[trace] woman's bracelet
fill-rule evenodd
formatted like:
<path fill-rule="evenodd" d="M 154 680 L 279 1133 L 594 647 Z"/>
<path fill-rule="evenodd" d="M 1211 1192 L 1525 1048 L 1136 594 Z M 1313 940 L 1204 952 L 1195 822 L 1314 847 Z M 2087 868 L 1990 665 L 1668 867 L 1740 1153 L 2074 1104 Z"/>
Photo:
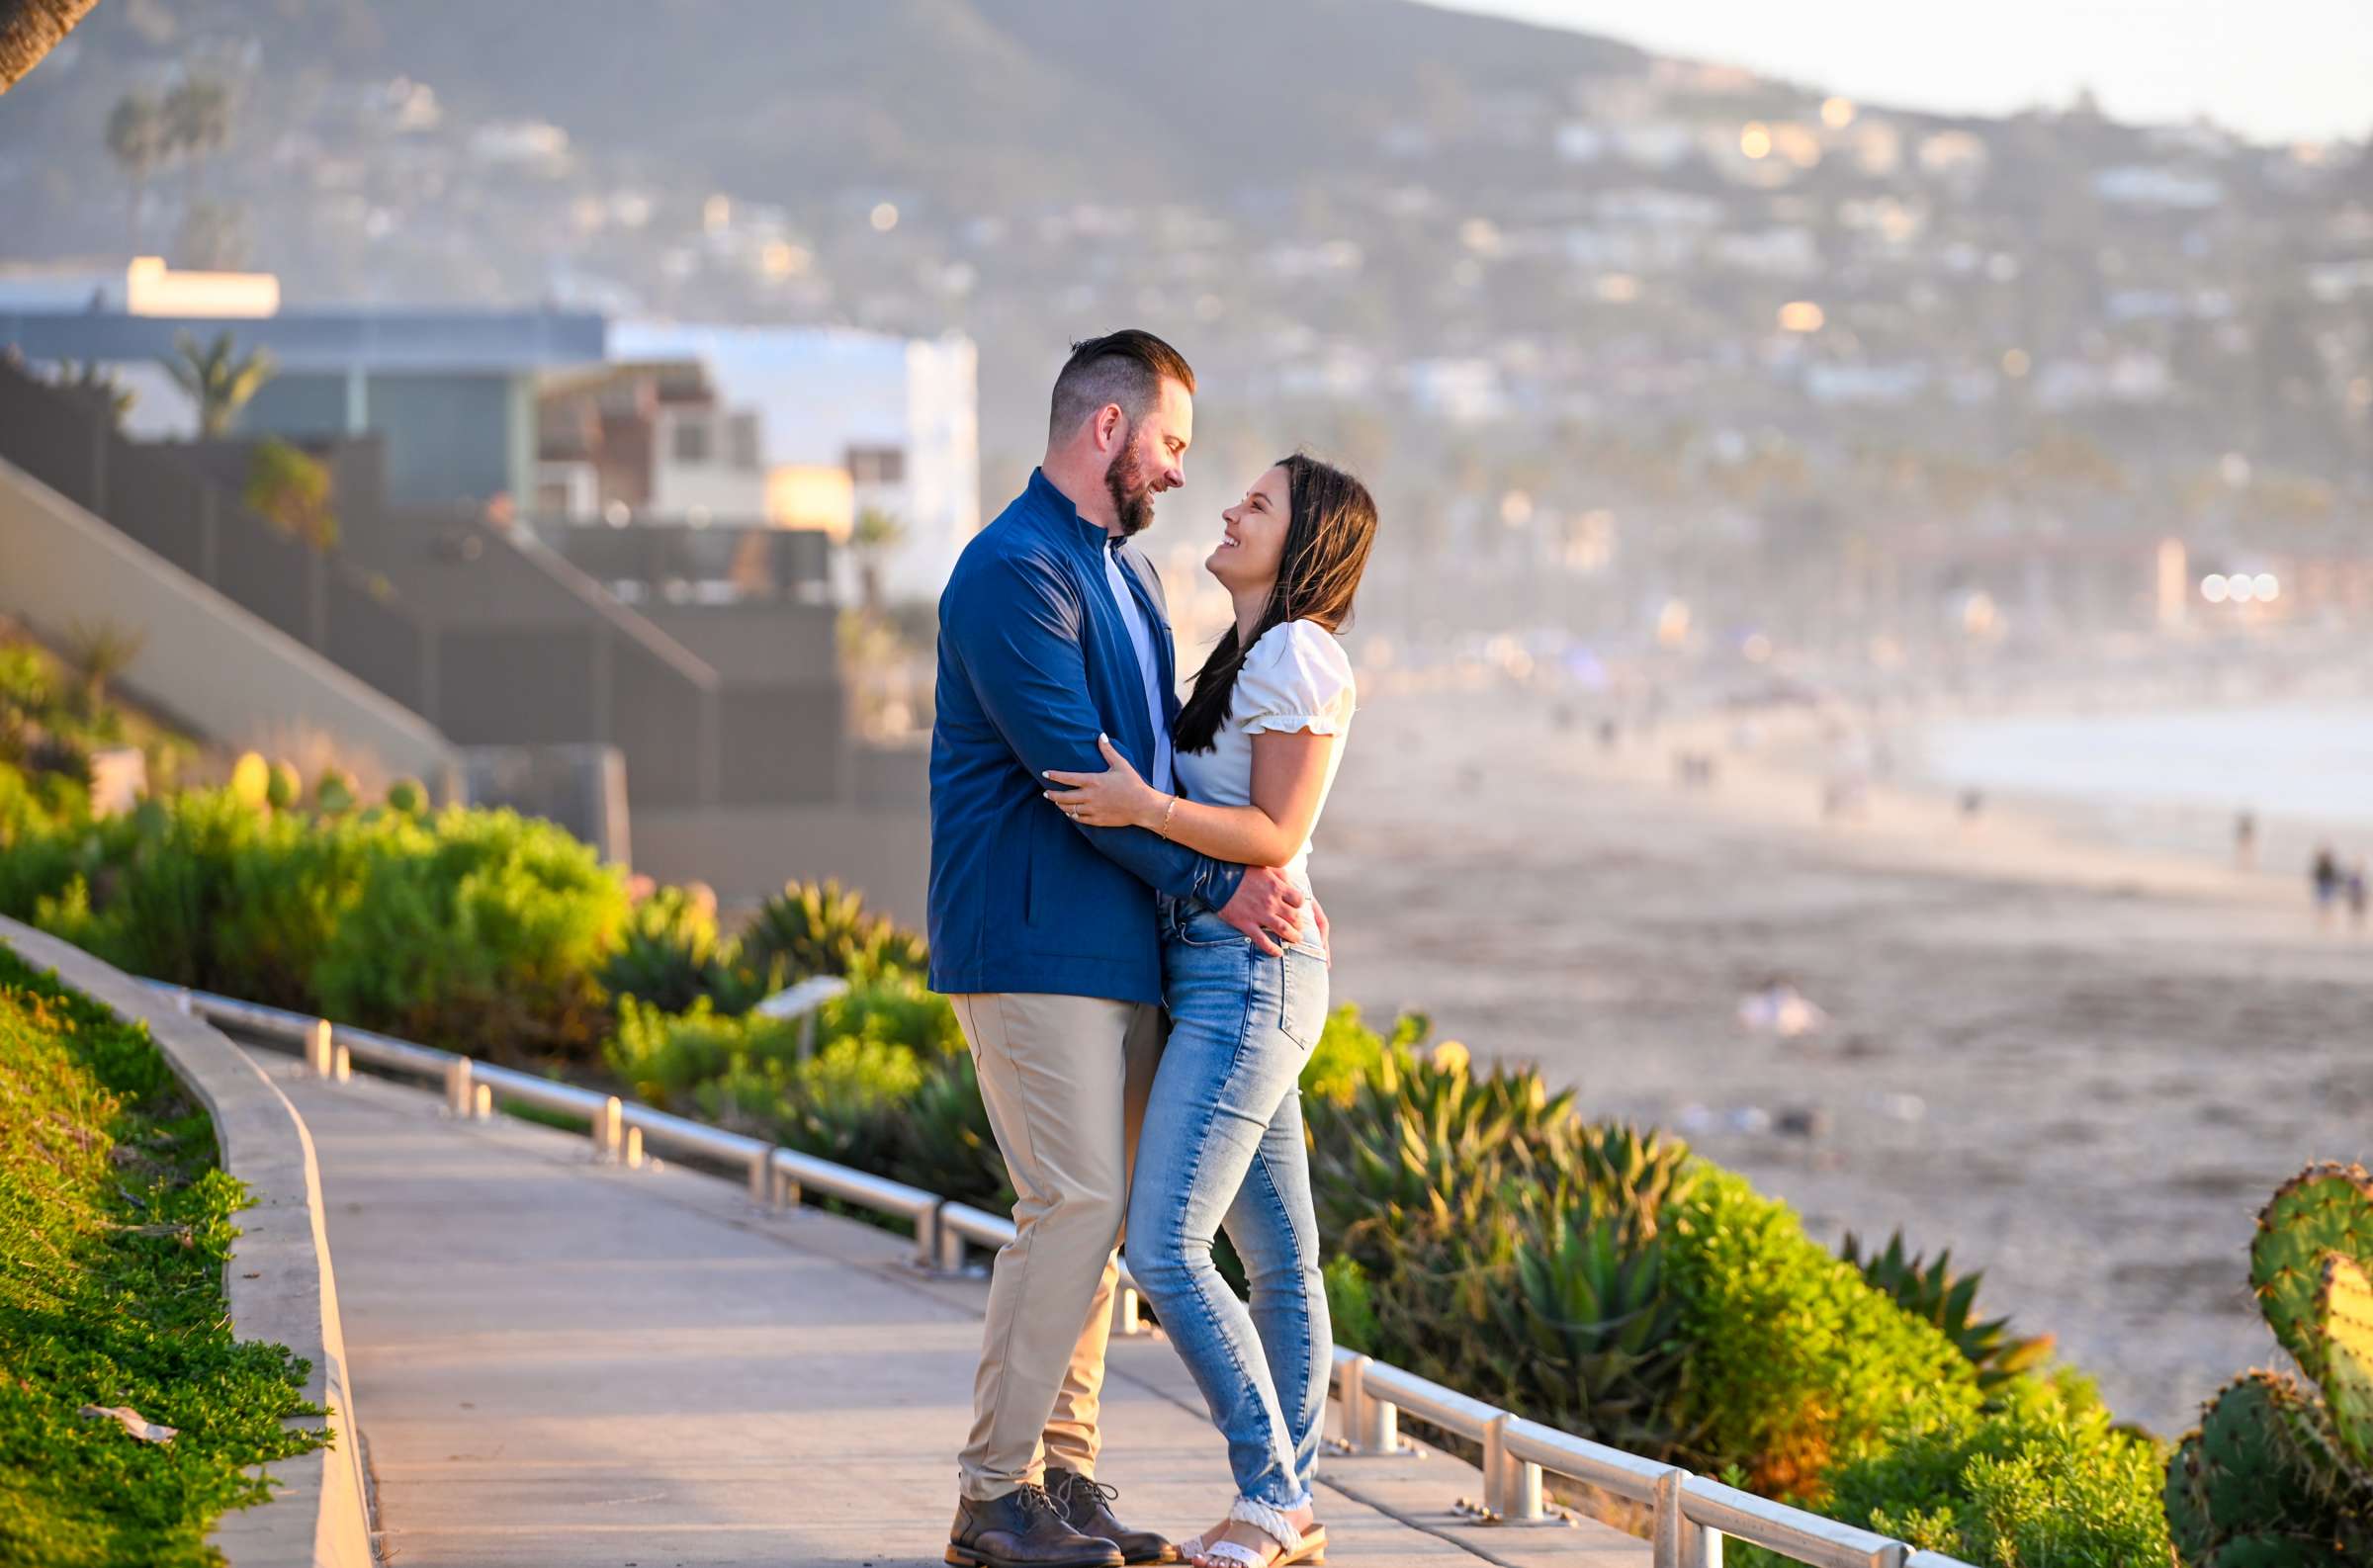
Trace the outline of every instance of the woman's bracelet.
<path fill-rule="evenodd" d="M 1170 823 L 1179 798 L 1174 792 L 1170 797 L 1158 828 L 1159 834 L 1167 841 L 1170 837 Z"/>

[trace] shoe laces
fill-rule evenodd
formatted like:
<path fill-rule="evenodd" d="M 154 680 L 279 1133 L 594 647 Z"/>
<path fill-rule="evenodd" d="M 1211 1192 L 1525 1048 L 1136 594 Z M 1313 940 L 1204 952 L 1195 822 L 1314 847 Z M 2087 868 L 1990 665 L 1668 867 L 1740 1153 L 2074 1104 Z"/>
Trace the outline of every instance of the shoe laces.
<path fill-rule="evenodd" d="M 1064 1511 L 1044 1486 L 1026 1483 L 1017 1487 L 1014 1494 L 1024 1514 L 1043 1512 L 1059 1520 L 1065 1520 Z"/>
<path fill-rule="evenodd" d="M 1065 1472 L 1061 1481 L 1057 1484 L 1064 1490 L 1060 1501 L 1069 1506 L 1076 1500 L 1079 1493 L 1083 1491 L 1108 1505 L 1116 1502 L 1119 1494 L 1116 1486 L 1104 1483 L 1077 1472 Z M 1055 1488 L 1049 1487 L 1051 1494 Z"/>

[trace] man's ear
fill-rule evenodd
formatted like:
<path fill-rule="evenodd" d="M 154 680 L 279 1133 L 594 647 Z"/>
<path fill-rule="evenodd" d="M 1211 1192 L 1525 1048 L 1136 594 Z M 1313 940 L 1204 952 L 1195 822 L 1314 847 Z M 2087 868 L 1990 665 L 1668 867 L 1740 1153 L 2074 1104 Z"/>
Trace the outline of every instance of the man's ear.
<path fill-rule="evenodd" d="M 1107 403 L 1099 410 L 1091 427 L 1099 451 L 1108 452 L 1125 440 L 1127 431 L 1127 418 L 1118 403 Z"/>

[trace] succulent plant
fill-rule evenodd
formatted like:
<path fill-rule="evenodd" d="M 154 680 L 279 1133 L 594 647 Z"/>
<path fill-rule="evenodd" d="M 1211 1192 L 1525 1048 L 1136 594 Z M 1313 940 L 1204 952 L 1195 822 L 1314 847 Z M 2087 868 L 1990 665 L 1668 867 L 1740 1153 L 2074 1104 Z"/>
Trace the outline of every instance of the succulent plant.
<path fill-rule="evenodd" d="M 419 781 L 408 777 L 396 780 L 388 787 L 387 804 L 390 809 L 402 816 L 416 818 L 425 817 L 429 804 L 425 788 Z"/>
<path fill-rule="evenodd" d="M 2373 1180 L 2360 1167 L 2313 1166 L 2282 1186 L 2260 1214 L 2251 1252 L 2250 1279 L 2270 1328 L 2322 1395 L 2285 1373 L 2253 1370 L 2226 1387 L 2204 1408 L 2202 1426 L 2183 1439 L 2168 1463 L 2164 1502 L 2176 1554 L 2188 1568 L 2282 1568 L 2373 1562 Z"/>
<path fill-rule="evenodd" d="M 284 760 L 271 763 L 265 789 L 265 800 L 277 811 L 292 810 L 303 796 L 302 781 L 294 765 Z"/>
<path fill-rule="evenodd" d="M 763 904 L 741 941 L 744 961 L 762 971 L 779 956 L 792 982 L 820 975 L 843 976 L 894 969 L 922 970 L 928 956 L 921 939 L 901 929 L 887 916 L 866 912 L 861 892 L 843 889 L 835 880 L 820 884 L 793 882 Z"/>
<path fill-rule="evenodd" d="M 2009 1319 L 1974 1320 L 1975 1301 L 1982 1280 L 1981 1269 L 1955 1276 L 1948 1249 L 1929 1262 L 1924 1255 L 1907 1253 L 1900 1230 L 1892 1233 L 1885 1250 L 1865 1254 L 1857 1237 L 1848 1232 L 1839 1251 L 1843 1260 L 1859 1268 L 1868 1282 L 1890 1295 L 1908 1312 L 1942 1330 L 1977 1370 L 1980 1388 L 1991 1390 L 2035 1370 L 2050 1355 L 2055 1343 L 2052 1337 L 2012 1338 L 2008 1333 Z"/>

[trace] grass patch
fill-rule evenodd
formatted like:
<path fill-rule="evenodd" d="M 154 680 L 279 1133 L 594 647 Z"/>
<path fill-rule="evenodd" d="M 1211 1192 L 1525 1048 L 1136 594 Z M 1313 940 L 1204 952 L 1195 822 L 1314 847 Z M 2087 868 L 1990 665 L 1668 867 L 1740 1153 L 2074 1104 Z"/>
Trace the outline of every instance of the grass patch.
<path fill-rule="evenodd" d="M 221 1562 L 204 1538 L 220 1513 L 266 1501 L 270 1488 L 253 1466 L 317 1447 L 327 1436 L 284 1427 L 285 1417 L 322 1414 L 300 1395 L 308 1367 L 282 1347 L 233 1338 L 222 1280 L 235 1229 L 230 1217 L 249 1202 L 242 1185 L 218 1167 L 212 1122 L 173 1076 L 143 1024 L 128 1024 L 0 948 L 0 1566 L 56 1568 L 137 1563 L 165 1568 Z M 115 1423 L 79 1416 L 81 1406 L 129 1406 L 179 1433 L 169 1443 L 140 1442 Z"/>

